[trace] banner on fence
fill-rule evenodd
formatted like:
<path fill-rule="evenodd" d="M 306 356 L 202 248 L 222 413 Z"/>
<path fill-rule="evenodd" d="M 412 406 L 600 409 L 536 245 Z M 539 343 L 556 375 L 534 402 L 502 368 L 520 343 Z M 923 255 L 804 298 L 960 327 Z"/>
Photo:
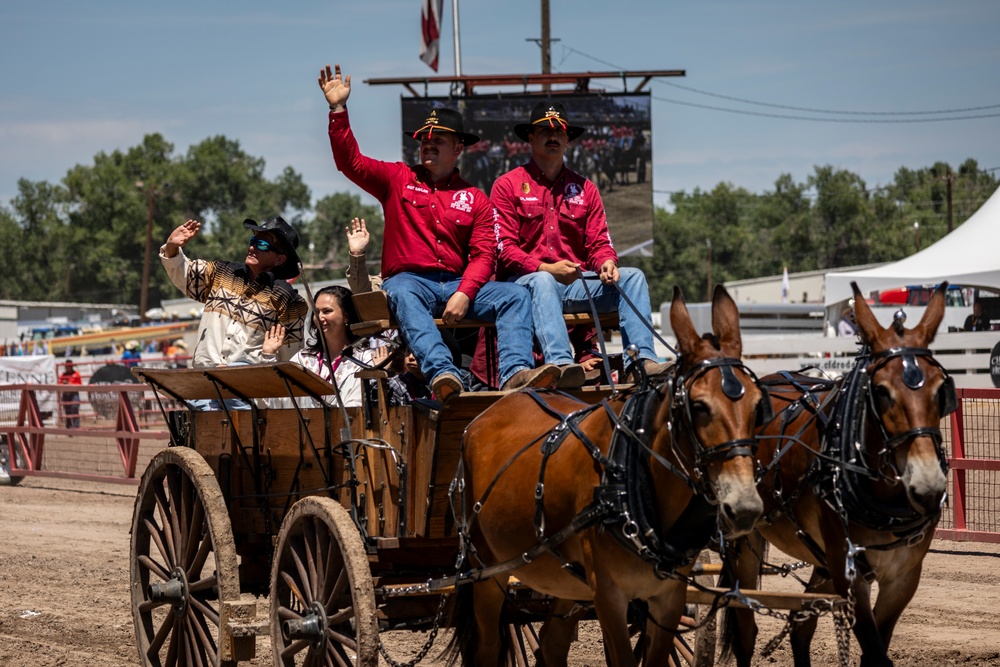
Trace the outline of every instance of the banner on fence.
<path fill-rule="evenodd" d="M 4 386 L 23 384 L 58 384 L 54 355 L 33 355 L 31 356 L 0 356 L 0 413 L 6 422 L 11 414 L 15 420 L 20 402 L 20 392 L 4 391 Z M 57 412 L 57 398 L 54 392 L 40 391 L 35 394 L 41 412 Z"/>

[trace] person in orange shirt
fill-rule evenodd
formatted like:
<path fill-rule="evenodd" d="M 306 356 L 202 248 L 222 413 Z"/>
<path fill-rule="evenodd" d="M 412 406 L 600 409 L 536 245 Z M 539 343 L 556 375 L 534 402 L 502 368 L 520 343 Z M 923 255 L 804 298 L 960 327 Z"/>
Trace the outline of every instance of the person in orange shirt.
<path fill-rule="evenodd" d="M 65 421 L 65 428 L 80 428 L 80 423 L 79 413 L 80 405 L 79 392 L 61 392 L 60 401 Z M 66 360 L 64 364 L 64 371 L 59 377 L 59 384 L 70 385 L 82 385 L 82 378 L 80 373 L 75 368 L 73 360 Z"/>

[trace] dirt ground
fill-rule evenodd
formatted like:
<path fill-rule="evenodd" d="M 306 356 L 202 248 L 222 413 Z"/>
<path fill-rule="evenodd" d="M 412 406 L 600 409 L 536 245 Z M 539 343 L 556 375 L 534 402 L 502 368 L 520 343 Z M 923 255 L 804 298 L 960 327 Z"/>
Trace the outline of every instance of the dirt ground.
<path fill-rule="evenodd" d="M 21 485 L 0 487 L 0 666 L 46 667 L 64 666 L 119 667 L 138 664 L 129 597 L 129 532 L 135 487 L 29 476 Z M 1000 546 L 939 541 L 927 558 L 922 585 L 900 622 L 890 652 L 898 667 L 938 665 L 1000 665 Z M 584 625 L 570 660 L 576 666 L 604 664 L 599 632 L 593 624 Z M 828 619 L 821 620 L 813 652 L 815 665 L 836 665 L 833 625 Z M 397 660 L 409 660 L 423 644 L 422 634 L 393 633 L 387 642 Z M 756 665 L 792 665 L 786 644 L 769 658 L 758 658 Z M 269 637 L 258 639 L 258 656 L 251 665 L 272 665 Z M 776 622 L 762 623 L 761 645 L 777 631 Z M 780 579 L 769 586 L 791 590 L 791 583 Z M 858 651 L 855 645 L 851 656 L 857 661 Z"/>

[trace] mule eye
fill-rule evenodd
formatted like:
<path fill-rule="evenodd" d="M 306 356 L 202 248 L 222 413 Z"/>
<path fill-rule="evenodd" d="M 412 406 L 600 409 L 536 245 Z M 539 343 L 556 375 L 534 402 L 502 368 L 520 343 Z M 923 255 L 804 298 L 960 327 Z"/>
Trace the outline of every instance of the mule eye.
<path fill-rule="evenodd" d="M 884 413 L 892 405 L 892 398 L 888 389 L 877 384 L 873 389 L 873 396 L 875 407 L 879 413 Z"/>
<path fill-rule="evenodd" d="M 711 411 L 706 403 L 696 401 L 691 404 L 691 412 L 693 425 L 700 426 L 707 426 L 711 421 Z"/>
<path fill-rule="evenodd" d="M 945 380 L 941 387 L 939 388 L 937 397 L 940 417 L 945 417 L 958 409 L 958 400 L 953 378 L 949 376 Z"/>

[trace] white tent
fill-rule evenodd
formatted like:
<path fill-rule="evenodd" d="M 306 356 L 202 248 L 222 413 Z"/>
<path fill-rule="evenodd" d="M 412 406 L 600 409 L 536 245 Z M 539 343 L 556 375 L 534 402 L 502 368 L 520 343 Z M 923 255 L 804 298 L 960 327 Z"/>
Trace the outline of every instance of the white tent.
<path fill-rule="evenodd" d="M 863 292 L 910 285 L 935 284 L 946 280 L 955 285 L 988 287 L 1000 292 L 1000 189 L 998 189 L 983 206 L 954 231 L 924 250 L 896 262 L 865 270 L 827 274 L 825 280 L 825 304 L 829 306 L 854 296 L 849 283 L 856 281 Z"/>

